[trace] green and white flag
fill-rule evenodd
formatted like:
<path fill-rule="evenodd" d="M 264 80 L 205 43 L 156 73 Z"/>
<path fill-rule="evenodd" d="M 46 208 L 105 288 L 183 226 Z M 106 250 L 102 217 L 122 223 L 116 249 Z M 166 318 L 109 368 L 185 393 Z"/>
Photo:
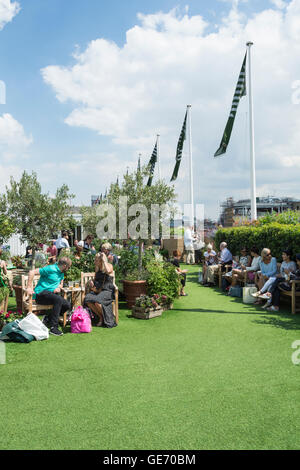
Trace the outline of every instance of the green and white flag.
<path fill-rule="evenodd" d="M 240 73 L 237 85 L 235 91 L 231 109 L 230 113 L 221 142 L 219 148 L 214 155 L 215 158 L 225 153 L 227 149 L 232 131 L 235 118 L 240 99 L 246 95 L 246 62 L 247 52 L 246 52 L 242 67 Z"/>
<path fill-rule="evenodd" d="M 176 157 L 176 161 L 172 177 L 170 181 L 175 181 L 177 178 L 180 165 L 182 157 L 183 147 L 184 142 L 186 138 L 186 130 L 187 114 L 187 110 L 185 116 L 185 117 L 182 129 L 180 135 L 177 147 Z"/>
<path fill-rule="evenodd" d="M 149 163 L 150 171 L 150 175 L 147 184 L 147 186 L 151 186 L 152 184 L 153 177 L 154 173 L 155 165 L 157 161 L 157 140 L 151 157 Z"/>

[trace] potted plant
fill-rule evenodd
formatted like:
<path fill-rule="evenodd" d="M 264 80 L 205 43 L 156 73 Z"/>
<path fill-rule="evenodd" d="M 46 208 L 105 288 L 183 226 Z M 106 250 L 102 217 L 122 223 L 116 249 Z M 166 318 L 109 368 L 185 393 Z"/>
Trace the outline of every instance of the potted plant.
<path fill-rule="evenodd" d="M 132 308 L 132 316 L 136 318 L 143 319 L 148 319 L 160 316 L 162 315 L 163 310 L 159 302 L 160 298 L 157 294 L 151 297 L 146 295 L 142 295 L 136 299 L 133 307 Z"/>
<path fill-rule="evenodd" d="M 165 311 L 173 308 L 173 301 L 179 296 L 180 286 L 180 280 L 175 268 L 171 263 L 152 260 L 147 265 L 148 278 L 147 281 L 147 291 L 148 295 L 152 296 L 156 294 L 160 296 L 160 303 Z"/>
<path fill-rule="evenodd" d="M 131 173 L 127 172 L 123 177 L 122 183 L 112 184 L 108 194 L 104 201 L 99 204 L 104 204 L 103 214 L 101 220 L 105 218 L 106 204 L 114 207 L 116 216 L 116 224 L 120 231 L 118 236 L 122 238 L 121 232 L 126 234 L 133 241 L 134 246 L 129 247 L 128 253 L 133 253 L 135 257 L 132 259 L 134 266 L 130 266 L 128 270 L 124 269 L 123 288 L 123 292 L 128 299 L 127 304 L 130 308 L 134 302 L 134 298 L 138 296 L 141 288 L 145 291 L 147 283 L 145 265 L 145 259 L 146 253 L 151 250 L 144 250 L 144 242 L 149 241 L 152 237 L 151 224 L 151 211 L 154 204 L 161 206 L 170 206 L 174 203 L 176 199 L 174 187 L 167 184 L 162 180 L 152 183 L 151 172 L 151 163 L 141 168 L 139 163 L 137 171 Z M 135 207 L 142 208 L 147 211 L 147 227 L 140 228 L 144 224 L 138 224 L 139 230 L 134 229 L 136 222 L 136 214 L 140 212 L 139 208 L 135 213 L 127 210 Z M 162 215 L 159 211 L 158 218 L 159 233 L 161 234 L 162 220 Z M 132 290 L 134 281 L 136 284 L 136 294 L 130 293 L 128 298 L 128 289 Z M 122 251 L 120 262 L 122 265 L 125 254 Z M 126 198 L 126 207 L 122 204 Z M 129 227 L 133 226 L 133 232 Z M 99 237 L 103 234 L 97 233 Z M 123 228 L 125 223 L 126 229 Z M 122 232 L 120 227 L 122 224 Z"/>

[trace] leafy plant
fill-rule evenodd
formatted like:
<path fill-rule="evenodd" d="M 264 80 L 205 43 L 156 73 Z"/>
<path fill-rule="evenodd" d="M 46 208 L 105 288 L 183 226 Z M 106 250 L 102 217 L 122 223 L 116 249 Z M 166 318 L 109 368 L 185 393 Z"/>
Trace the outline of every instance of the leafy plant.
<path fill-rule="evenodd" d="M 9 293 L 9 288 L 7 286 L 4 286 L 0 287 L 0 305 L 2 302 L 6 297 Z"/>
<path fill-rule="evenodd" d="M 156 294 L 152 296 L 153 297 L 146 295 L 142 295 L 136 299 L 135 304 L 136 307 L 140 307 L 145 309 L 145 311 L 150 311 L 148 310 L 153 309 L 155 310 L 159 308 L 161 304 L 160 299 L 161 301 L 160 295 Z"/>
<path fill-rule="evenodd" d="M 15 277 L 14 275 L 13 281 L 13 285 L 17 286 L 21 286 L 22 284 L 22 276 L 20 275 L 16 275 Z"/>
<path fill-rule="evenodd" d="M 295 224 L 290 225 L 275 223 L 268 224 L 255 227 L 253 226 L 245 227 L 247 226 L 228 228 L 222 228 L 217 231 L 215 238 L 216 247 L 218 247 L 222 241 L 227 242 L 229 250 L 231 251 L 233 255 L 238 254 L 242 246 L 246 246 L 249 250 L 253 246 L 257 246 L 259 250 L 261 250 L 266 247 L 271 249 L 273 255 L 280 261 L 282 252 L 283 249 L 290 248 L 293 254 L 300 253 L 300 224 L 294 225 Z"/>
<path fill-rule="evenodd" d="M 148 295 L 152 296 L 155 294 L 166 297 L 166 303 L 171 303 L 174 299 L 178 297 L 180 286 L 180 281 L 174 265 L 170 263 L 162 262 L 152 261 L 147 264 L 147 270 L 149 274 L 147 281 L 147 291 Z"/>
<path fill-rule="evenodd" d="M 9 312 L 5 313 L 2 311 L 0 311 L 0 324 L 3 323 L 8 323 L 12 322 L 16 320 L 21 320 L 24 316 L 23 312 L 19 310 L 15 312 L 11 311 L 7 311 Z"/>

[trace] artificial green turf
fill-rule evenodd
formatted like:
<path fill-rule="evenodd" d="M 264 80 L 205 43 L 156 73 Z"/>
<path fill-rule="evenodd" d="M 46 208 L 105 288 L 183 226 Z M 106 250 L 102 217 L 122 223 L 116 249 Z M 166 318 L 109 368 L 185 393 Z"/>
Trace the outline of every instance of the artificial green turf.
<path fill-rule="evenodd" d="M 82 335 L 66 334 L 62 337 L 50 337 L 48 341 L 26 344 L 7 344 L 7 365 L 0 365 L 1 417 L 1 449 L 276 449 L 300 449 L 299 366 L 293 365 L 291 359 L 293 342 L 300 339 L 300 317 L 287 314 L 271 314 L 220 293 L 217 289 L 204 288 L 197 283 L 197 267 L 190 267 L 186 291 L 189 295 L 175 301 L 174 310 L 164 313 L 162 317 L 146 321 L 129 318 L 130 312 L 121 308 L 119 326 L 111 330 L 94 327 L 92 334 Z"/>

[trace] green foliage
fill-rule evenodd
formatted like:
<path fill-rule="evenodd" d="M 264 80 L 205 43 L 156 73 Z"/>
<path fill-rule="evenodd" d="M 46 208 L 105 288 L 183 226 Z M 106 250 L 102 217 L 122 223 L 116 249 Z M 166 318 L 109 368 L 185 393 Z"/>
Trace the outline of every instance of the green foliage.
<path fill-rule="evenodd" d="M 8 262 L 11 258 L 11 255 L 9 250 L 3 249 L 1 256 L 1 260 Z"/>
<path fill-rule="evenodd" d="M 21 275 L 17 275 L 13 277 L 13 285 L 17 286 L 21 286 L 22 284 L 22 277 Z"/>
<path fill-rule="evenodd" d="M 259 218 L 258 223 L 259 221 L 259 225 L 268 225 L 274 223 L 276 223 L 286 225 L 295 225 L 299 224 L 300 220 L 300 212 L 298 211 L 288 210 L 281 213 L 272 212 L 267 214 L 264 216 Z"/>
<path fill-rule="evenodd" d="M 96 229 L 97 225 L 100 220 L 100 218 L 97 214 L 97 206 L 90 207 L 84 206 L 80 207 L 80 212 L 82 216 L 82 224 L 86 232 L 87 232 L 95 238 L 96 238 L 97 234 L 96 233 Z"/>
<path fill-rule="evenodd" d="M 152 296 L 156 294 L 162 296 L 162 295 L 166 296 L 168 303 L 171 303 L 174 299 L 178 297 L 178 293 L 180 288 L 180 280 L 175 268 L 173 264 L 162 262 L 152 261 L 147 264 L 147 271 L 149 272 L 149 276 L 147 280 L 147 291 L 148 295 Z"/>
<path fill-rule="evenodd" d="M 9 288 L 7 286 L 4 286 L 0 287 L 0 305 L 4 299 L 9 293 Z"/>
<path fill-rule="evenodd" d="M 60 254 L 59 258 L 63 257 L 67 257 L 71 259 L 72 263 L 71 267 L 65 274 L 64 280 L 69 281 L 73 281 L 80 280 L 81 276 L 81 272 L 95 272 L 95 257 L 91 252 L 86 253 L 82 253 L 81 258 L 77 259 L 74 254 L 74 251 L 62 250 Z"/>
<path fill-rule="evenodd" d="M 0 214 L 0 244 L 2 244 L 9 239 L 12 234 L 14 233 L 15 229 L 15 227 L 11 219 L 9 218 L 4 214 Z"/>
<path fill-rule="evenodd" d="M 235 255 L 239 254 L 241 246 L 245 246 L 249 249 L 253 246 L 257 246 L 259 250 L 260 250 L 266 247 L 271 249 L 273 255 L 280 261 L 281 259 L 282 250 L 288 248 L 292 250 L 293 254 L 300 253 L 300 225 L 288 225 L 276 223 L 269 224 L 263 225 L 256 227 L 244 227 L 246 226 L 219 229 L 216 234 L 215 239 L 216 247 L 217 249 L 222 241 L 227 242 L 229 250 Z"/>
<path fill-rule="evenodd" d="M 41 186 L 37 179 L 37 175 L 34 172 L 30 175 L 24 172 L 19 182 L 15 181 L 12 176 L 10 180 L 10 188 L 6 187 L 6 194 L 0 198 L 0 211 L 2 216 L 9 218 L 16 230 L 21 236 L 21 240 L 28 243 L 33 246 L 33 252 L 38 243 L 45 243 L 57 232 L 68 223 L 69 218 L 68 214 L 69 206 L 68 201 L 74 196 L 70 194 L 68 187 L 64 185 L 56 191 L 55 197 L 51 197 L 47 194 L 42 193 Z"/>

